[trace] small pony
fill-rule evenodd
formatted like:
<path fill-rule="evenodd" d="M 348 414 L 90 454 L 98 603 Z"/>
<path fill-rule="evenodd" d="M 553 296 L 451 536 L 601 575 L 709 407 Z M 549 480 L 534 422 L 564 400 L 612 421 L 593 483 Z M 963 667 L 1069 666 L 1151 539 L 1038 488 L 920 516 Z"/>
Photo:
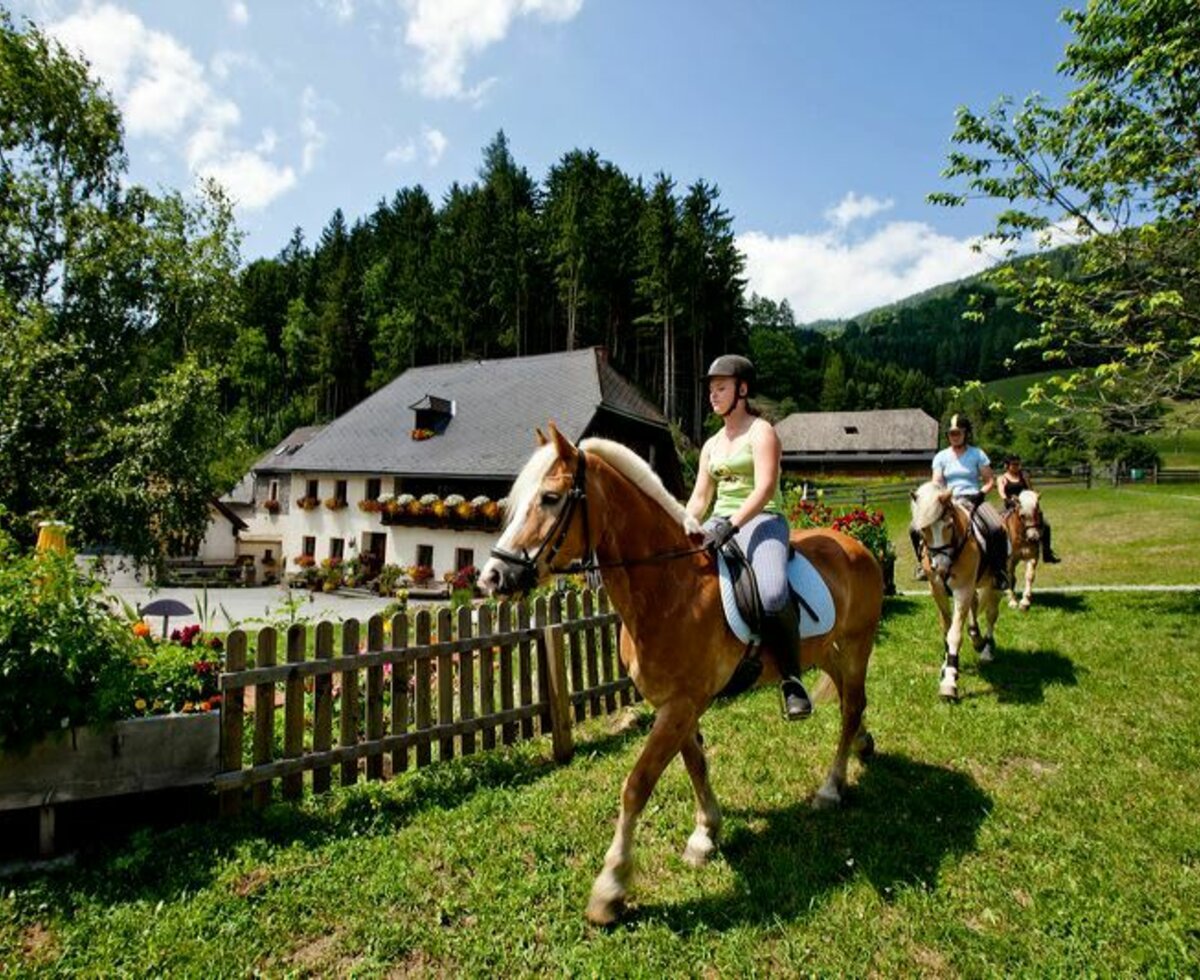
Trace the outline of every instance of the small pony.
<path fill-rule="evenodd" d="M 1042 516 L 1040 506 L 1040 494 L 1032 490 L 1024 490 L 1018 495 L 1015 505 L 1008 507 L 1004 514 L 1004 525 L 1009 537 L 1010 551 L 1007 572 L 1009 587 L 1007 595 L 1009 607 L 1026 611 L 1030 608 L 1032 597 L 1032 588 L 1039 562 L 1042 542 Z M 1025 560 L 1024 591 L 1019 603 L 1014 592 L 1017 564 Z"/>
<path fill-rule="evenodd" d="M 489 592 L 508 595 L 525 592 L 557 572 L 599 570 L 621 620 L 620 655 L 639 691 L 656 710 L 654 725 L 622 789 L 619 819 L 603 867 L 592 888 L 586 915 L 595 924 L 613 923 L 623 907 L 633 871 L 633 841 L 636 822 L 665 767 L 681 753 L 696 797 L 695 826 L 682 856 L 693 867 L 706 863 L 715 850 L 722 815 L 710 784 L 698 720 L 729 682 L 747 649 L 726 625 L 715 558 L 703 546 L 700 524 L 666 490 L 650 466 L 626 446 L 601 438 L 586 439 L 577 448 L 551 424 L 548 443 L 536 450 L 517 478 L 510 493 L 507 524 L 478 581 Z M 830 631 L 802 640 L 802 664 L 821 666 L 839 694 L 842 720 L 835 759 L 813 803 L 819 807 L 840 803 L 851 748 L 863 759 L 873 752 L 873 741 L 863 722 L 867 666 L 882 613 L 883 581 L 878 563 L 860 542 L 839 532 L 825 529 L 791 533 L 791 544 L 814 565 L 830 589 L 836 617 Z M 779 679 L 771 657 L 765 657 L 760 683 Z"/>
<path fill-rule="evenodd" d="M 965 623 L 981 663 L 991 662 L 994 656 L 994 627 L 998 616 L 1000 595 L 991 568 L 973 528 L 973 515 L 964 504 L 955 501 L 951 490 L 929 481 L 910 494 L 913 525 L 920 533 L 925 545 L 922 561 L 939 614 L 945 647 L 945 659 L 939 679 L 939 695 L 948 700 L 958 700 L 959 653 Z M 986 623 L 986 635 L 981 634 L 979 627 L 980 606 Z M 953 610 L 948 599 L 953 594 Z"/>

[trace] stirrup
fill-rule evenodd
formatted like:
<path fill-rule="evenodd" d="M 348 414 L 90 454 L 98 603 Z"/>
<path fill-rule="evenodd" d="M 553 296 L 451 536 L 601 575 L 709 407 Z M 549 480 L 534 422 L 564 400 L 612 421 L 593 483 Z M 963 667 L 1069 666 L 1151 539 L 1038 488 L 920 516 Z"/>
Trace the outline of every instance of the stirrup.
<path fill-rule="evenodd" d="M 791 721 L 807 719 L 811 716 L 813 708 L 812 703 L 802 682 L 794 676 L 790 676 L 780 681 L 780 692 L 782 703 L 782 712 L 785 719 Z"/>

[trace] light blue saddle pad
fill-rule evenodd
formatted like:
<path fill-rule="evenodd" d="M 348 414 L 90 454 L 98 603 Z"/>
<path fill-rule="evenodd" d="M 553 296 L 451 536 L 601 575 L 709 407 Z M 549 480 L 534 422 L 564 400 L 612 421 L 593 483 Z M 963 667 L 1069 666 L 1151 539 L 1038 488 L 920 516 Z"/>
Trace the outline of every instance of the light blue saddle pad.
<path fill-rule="evenodd" d="M 805 602 L 800 607 L 800 632 L 803 637 L 820 636 L 830 631 L 835 623 L 835 612 L 833 600 L 827 584 L 809 560 L 799 553 L 793 553 L 788 565 L 787 576 L 793 596 L 801 596 Z M 726 620 L 734 634 L 744 643 L 758 642 L 759 637 L 753 633 L 737 608 L 732 581 L 724 556 L 718 552 L 718 569 L 721 594 Z"/>

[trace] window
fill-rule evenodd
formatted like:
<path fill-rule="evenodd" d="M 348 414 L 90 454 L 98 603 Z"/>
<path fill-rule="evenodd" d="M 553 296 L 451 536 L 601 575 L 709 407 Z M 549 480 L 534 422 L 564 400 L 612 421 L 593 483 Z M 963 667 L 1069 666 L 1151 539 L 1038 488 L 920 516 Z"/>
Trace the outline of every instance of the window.
<path fill-rule="evenodd" d="M 421 565 L 432 567 L 433 563 L 433 548 L 431 545 L 419 544 L 416 550 L 416 565 L 423 566 Z"/>
<path fill-rule="evenodd" d="M 269 486 L 269 500 L 278 500 L 278 493 L 279 485 L 278 480 L 271 480 Z"/>
<path fill-rule="evenodd" d="M 310 479 L 307 482 L 306 496 L 314 500 L 319 498 L 319 480 Z"/>
<path fill-rule="evenodd" d="M 342 538 L 331 538 L 330 541 L 329 555 L 331 558 L 340 559 L 344 558 L 345 540 Z"/>
<path fill-rule="evenodd" d="M 381 478 L 368 478 L 366 481 L 365 499 L 372 500 L 377 500 L 381 494 Z"/>
<path fill-rule="evenodd" d="M 403 479 L 400 477 L 394 477 L 393 482 L 393 494 L 397 497 L 403 493 Z"/>
<path fill-rule="evenodd" d="M 303 536 L 302 554 L 311 557 L 315 557 L 316 547 L 316 540 L 315 536 Z"/>
<path fill-rule="evenodd" d="M 844 426 L 844 430 L 845 434 L 850 435 L 857 435 L 859 431 L 857 426 Z"/>
<path fill-rule="evenodd" d="M 465 548 L 457 548 L 455 554 L 455 569 L 459 570 L 470 566 L 474 566 L 474 554 L 473 549 Z"/>
<path fill-rule="evenodd" d="M 335 487 L 334 498 L 340 503 L 344 504 L 347 500 L 347 480 L 337 480 L 335 483 Z"/>

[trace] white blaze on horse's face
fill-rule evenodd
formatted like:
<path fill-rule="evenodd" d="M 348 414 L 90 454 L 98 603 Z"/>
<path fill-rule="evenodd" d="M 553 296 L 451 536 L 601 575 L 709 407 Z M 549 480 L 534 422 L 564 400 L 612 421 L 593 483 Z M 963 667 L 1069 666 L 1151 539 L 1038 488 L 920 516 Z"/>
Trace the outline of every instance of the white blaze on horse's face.
<path fill-rule="evenodd" d="M 949 574 L 953 559 L 954 525 L 954 507 L 951 492 L 929 481 L 913 493 L 911 509 L 914 525 L 923 537 L 933 570 L 943 578 Z"/>
<path fill-rule="evenodd" d="M 539 547 L 549 534 L 572 481 L 566 470 L 550 475 L 558 458 L 554 445 L 541 446 L 532 456 L 515 481 L 509 495 L 505 527 L 495 548 L 514 554 L 536 554 Z M 514 574 L 509 563 L 493 555 L 484 566 L 479 578 L 480 585 L 490 592 L 510 592 Z M 546 569 L 539 568 L 539 577 L 544 578 L 548 573 Z"/>
<path fill-rule="evenodd" d="M 1040 504 L 1039 506 L 1040 496 L 1036 491 L 1026 490 L 1019 493 L 1018 504 L 1022 528 L 1025 539 L 1034 544 L 1040 540 L 1041 525 Z"/>

